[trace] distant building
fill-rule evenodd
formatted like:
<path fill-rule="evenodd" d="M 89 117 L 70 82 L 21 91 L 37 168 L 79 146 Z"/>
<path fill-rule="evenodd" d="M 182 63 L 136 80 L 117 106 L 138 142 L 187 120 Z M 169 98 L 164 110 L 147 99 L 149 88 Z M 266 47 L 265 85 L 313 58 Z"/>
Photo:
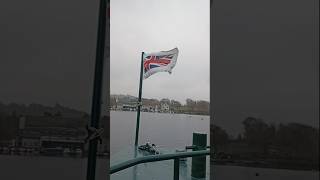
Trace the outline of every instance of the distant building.
<path fill-rule="evenodd" d="M 154 107 L 150 105 L 142 105 L 141 109 L 143 110 L 141 111 L 148 112 L 155 112 L 155 107 Z"/>
<path fill-rule="evenodd" d="M 18 137 L 17 142 L 18 143 L 17 146 L 19 146 L 29 148 L 34 148 L 39 149 L 40 147 L 40 138 L 42 137 L 38 136 L 27 135 L 23 136 Z"/>
<path fill-rule="evenodd" d="M 31 148 L 41 150 L 53 148 L 70 149 L 76 150 L 77 149 L 83 151 L 81 152 L 87 151 L 87 147 L 84 142 L 84 140 L 87 135 L 87 133 L 85 129 L 88 119 L 74 118 L 57 117 L 37 116 L 27 116 L 20 118 L 19 124 L 19 130 L 16 138 L 15 145 L 16 147 Z M 98 150 L 104 151 L 103 147 Z"/>
<path fill-rule="evenodd" d="M 82 131 L 77 129 L 61 128 L 56 127 L 48 128 L 41 128 L 37 127 L 35 128 L 27 127 L 29 128 L 22 129 L 20 130 L 16 139 L 16 146 L 28 148 L 42 149 L 49 148 L 74 148 L 72 149 L 79 148 L 83 150 L 84 150 L 84 136 L 79 136 L 79 132 L 76 131 Z M 82 133 L 84 134 L 84 129 Z"/>
<path fill-rule="evenodd" d="M 154 112 L 159 112 L 159 108 L 158 105 L 155 105 L 154 110 Z"/>
<path fill-rule="evenodd" d="M 169 104 L 165 103 L 163 103 L 159 106 L 161 106 L 160 109 L 161 107 L 161 112 L 169 112 L 170 111 L 170 107 Z"/>
<path fill-rule="evenodd" d="M 25 127 L 26 118 L 27 117 L 24 116 L 20 117 L 19 122 L 19 129 L 24 129 Z"/>
<path fill-rule="evenodd" d="M 136 110 L 136 106 L 135 105 L 123 104 L 122 106 L 122 110 L 125 111 L 135 111 Z"/>
<path fill-rule="evenodd" d="M 14 139 L 10 140 L 0 140 L 0 147 L 8 147 L 15 146 L 16 142 L 16 140 Z"/>
<path fill-rule="evenodd" d="M 79 138 L 62 137 L 46 136 L 41 136 L 40 139 L 40 144 L 41 148 L 55 148 L 59 147 L 59 148 L 80 149 L 84 150 L 84 140 Z"/>

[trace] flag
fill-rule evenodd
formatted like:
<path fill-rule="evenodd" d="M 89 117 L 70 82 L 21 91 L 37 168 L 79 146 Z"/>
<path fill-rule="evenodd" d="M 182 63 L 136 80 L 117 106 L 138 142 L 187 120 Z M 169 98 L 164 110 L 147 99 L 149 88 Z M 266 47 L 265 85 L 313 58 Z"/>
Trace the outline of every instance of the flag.
<path fill-rule="evenodd" d="M 143 75 L 144 79 L 145 79 L 154 74 L 158 72 L 169 72 L 171 75 L 172 70 L 174 67 L 176 63 L 178 55 L 178 48 L 174 48 L 174 49 L 167 51 L 162 51 L 154 53 L 144 53 L 143 58 L 143 67 L 144 71 Z"/>

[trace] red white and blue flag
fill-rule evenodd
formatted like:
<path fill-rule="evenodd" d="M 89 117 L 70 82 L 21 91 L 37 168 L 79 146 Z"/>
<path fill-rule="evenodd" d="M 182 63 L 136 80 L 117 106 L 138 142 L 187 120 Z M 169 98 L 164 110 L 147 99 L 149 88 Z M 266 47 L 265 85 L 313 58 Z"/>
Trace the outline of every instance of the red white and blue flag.
<path fill-rule="evenodd" d="M 169 72 L 171 75 L 172 70 L 174 67 L 176 63 L 178 55 L 178 48 L 174 48 L 174 49 L 167 51 L 162 51 L 154 53 L 144 53 L 143 60 L 143 64 L 144 74 L 143 72 L 144 79 L 145 79 L 154 74 L 158 72 Z"/>

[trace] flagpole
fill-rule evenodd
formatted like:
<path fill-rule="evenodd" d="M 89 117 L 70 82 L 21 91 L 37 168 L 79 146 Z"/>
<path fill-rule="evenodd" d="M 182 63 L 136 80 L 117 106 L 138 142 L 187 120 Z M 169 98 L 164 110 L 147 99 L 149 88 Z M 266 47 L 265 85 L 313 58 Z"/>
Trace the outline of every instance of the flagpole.
<path fill-rule="evenodd" d="M 106 0 L 100 0 L 99 11 L 98 28 L 97 41 L 96 52 L 96 56 L 94 80 L 92 101 L 91 114 L 91 124 L 90 122 L 91 127 L 98 129 L 99 127 L 99 122 L 101 110 L 101 105 L 102 83 L 103 74 L 104 56 L 105 45 L 106 23 L 107 19 L 106 14 L 107 7 Z M 87 168 L 87 180 L 95 180 L 96 163 L 97 145 L 97 139 L 93 139 L 89 141 L 88 159 Z"/>
<path fill-rule="evenodd" d="M 135 147 L 139 146 L 138 145 L 139 132 L 140 118 L 140 112 L 142 104 L 141 100 L 142 92 L 143 75 L 143 58 L 144 52 L 142 52 L 141 59 L 140 75 L 139 92 L 138 100 L 137 117 L 136 128 L 135 143 Z"/>

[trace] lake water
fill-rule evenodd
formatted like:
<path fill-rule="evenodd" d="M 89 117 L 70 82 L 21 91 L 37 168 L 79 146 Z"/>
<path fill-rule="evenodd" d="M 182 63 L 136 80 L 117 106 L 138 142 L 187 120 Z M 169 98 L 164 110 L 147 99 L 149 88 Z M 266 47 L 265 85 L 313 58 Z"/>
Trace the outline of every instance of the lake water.
<path fill-rule="evenodd" d="M 87 162 L 87 158 L 76 158 L 54 157 L 32 156 L 0 155 L 0 180 L 64 180 L 86 180 Z M 107 169 L 108 165 L 108 159 L 98 159 L 97 161 L 96 180 L 106 180 Z"/>
<path fill-rule="evenodd" d="M 37 157 L 15 156 L 8 156 L 0 155 L 0 180 L 24 180 L 28 179 L 37 180 L 86 180 L 86 159 L 59 158 L 57 157 Z M 286 170 L 272 169 L 231 166 L 222 166 L 216 165 L 211 167 L 211 170 L 214 175 L 214 180 L 288 180 L 319 180 L 319 171 L 316 172 L 312 171 L 300 171 Z M 107 160 L 103 159 L 99 159 L 97 163 L 97 180 L 106 180 L 106 167 Z M 157 179 L 162 180 L 161 175 L 150 178 L 150 180 Z M 155 169 L 150 173 L 159 174 L 158 169 Z M 159 165 L 158 167 L 166 168 L 168 167 Z M 259 176 L 254 175 L 258 172 Z M 125 178 L 125 175 L 120 176 Z M 132 175 L 129 176 L 132 180 Z"/>
<path fill-rule="evenodd" d="M 143 144 L 149 141 L 150 142 L 155 144 L 160 147 L 177 148 L 183 148 L 187 145 L 192 145 L 192 132 L 202 132 L 207 134 L 207 142 L 209 145 L 210 123 L 209 116 L 190 115 L 182 114 L 149 113 L 142 111 L 140 121 L 140 129 L 139 144 Z M 110 122 L 110 147 L 111 155 L 117 152 L 126 147 L 134 145 L 135 132 L 136 126 L 136 112 L 124 111 L 111 111 L 110 116 L 111 121 Z"/>
<path fill-rule="evenodd" d="M 210 167 L 213 174 L 214 180 L 318 180 L 319 178 L 319 171 L 307 171 L 287 170 L 279 169 L 257 168 L 250 167 L 230 166 L 225 166 L 215 165 Z"/>
<path fill-rule="evenodd" d="M 210 138 L 210 121 L 209 116 L 178 114 L 154 113 L 142 112 L 140 120 L 140 129 L 139 144 L 144 144 L 148 142 L 155 144 L 160 148 L 162 148 L 174 151 L 176 149 L 183 149 L 188 145 L 192 145 L 192 140 L 193 132 L 199 132 L 207 134 L 207 143 L 209 146 Z M 136 122 L 136 112 L 124 111 L 111 111 L 110 118 L 110 138 L 111 164 L 117 164 L 113 162 L 120 162 L 125 160 L 127 155 L 133 151 L 127 150 L 134 146 Z M 148 163 L 139 165 L 134 168 L 129 168 L 114 174 L 111 177 L 112 180 L 129 180 L 133 179 L 144 180 L 164 180 L 173 178 L 173 161 L 164 161 L 153 163 Z M 190 173 L 191 171 L 191 158 L 189 158 L 185 163 L 181 163 L 180 170 L 180 179 L 187 180 L 191 179 Z M 207 157 L 207 179 L 209 179 L 209 157 Z"/>

